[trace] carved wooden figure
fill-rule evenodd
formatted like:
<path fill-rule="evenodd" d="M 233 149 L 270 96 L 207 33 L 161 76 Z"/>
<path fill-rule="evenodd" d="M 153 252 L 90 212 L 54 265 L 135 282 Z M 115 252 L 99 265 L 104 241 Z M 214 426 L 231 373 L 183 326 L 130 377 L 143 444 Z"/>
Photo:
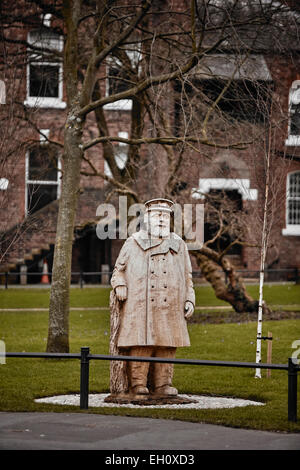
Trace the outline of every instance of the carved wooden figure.
<path fill-rule="evenodd" d="M 111 280 L 112 290 L 110 299 L 111 319 L 110 353 L 137 356 L 150 356 L 174 358 L 178 347 L 190 346 L 186 320 L 194 313 L 195 295 L 193 287 L 191 262 L 185 242 L 176 234 L 170 231 L 170 218 L 173 202 L 166 199 L 154 199 L 145 203 L 145 229 L 135 233 L 126 240 L 117 259 Z M 172 386 L 173 364 L 127 361 L 112 361 L 111 366 L 111 378 L 110 387 L 112 396 L 128 393 L 132 397 L 176 397 L 178 391 Z"/>

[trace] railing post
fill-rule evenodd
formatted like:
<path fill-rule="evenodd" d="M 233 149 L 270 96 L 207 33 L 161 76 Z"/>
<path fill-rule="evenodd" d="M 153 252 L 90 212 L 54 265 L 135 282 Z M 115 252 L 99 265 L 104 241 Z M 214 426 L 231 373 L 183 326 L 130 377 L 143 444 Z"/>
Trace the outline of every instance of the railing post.
<path fill-rule="evenodd" d="M 89 347 L 82 347 L 81 350 L 81 359 L 80 382 L 80 408 L 83 409 L 88 409 L 88 405 L 89 385 L 89 357 L 88 359 L 89 351 Z"/>
<path fill-rule="evenodd" d="M 297 422 L 297 365 L 293 363 L 293 358 L 289 358 L 288 363 L 288 420 L 293 422 Z"/>

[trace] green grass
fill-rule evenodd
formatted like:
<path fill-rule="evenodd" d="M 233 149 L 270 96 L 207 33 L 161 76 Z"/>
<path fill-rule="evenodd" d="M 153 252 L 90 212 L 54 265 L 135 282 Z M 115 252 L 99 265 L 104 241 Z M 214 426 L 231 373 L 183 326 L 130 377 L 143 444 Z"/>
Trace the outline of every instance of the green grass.
<path fill-rule="evenodd" d="M 300 432 L 300 423 L 292 423 L 287 421 L 287 371 L 273 371 L 270 379 L 266 378 L 266 372 L 262 370 L 262 379 L 254 379 L 254 369 L 242 369 L 221 367 L 183 366 L 175 365 L 174 385 L 179 389 L 179 393 L 187 393 L 236 397 L 261 401 L 266 405 L 258 407 L 250 406 L 241 408 L 210 410 L 131 409 L 127 408 L 89 408 L 88 412 L 186 420 L 197 422 L 205 422 L 237 427 L 294 432 Z M 7 358 L 6 364 L 0 365 L 0 411 L 64 411 L 83 412 L 78 407 L 35 403 L 34 398 L 46 396 L 74 393 L 79 393 L 80 383 L 80 360 L 31 359 Z M 192 347 L 178 349 L 177 357 L 202 359 L 255 362 L 256 321 L 247 323 L 215 324 L 188 324 Z M 48 325 L 48 312 L 27 312 L 0 312 L 0 340 L 5 341 L 6 351 L 22 351 L 33 352 L 45 351 Z M 89 346 L 93 354 L 108 354 L 109 334 L 109 310 L 93 311 L 82 310 L 70 312 L 70 352 L 79 352 L 81 346 Z M 300 319 L 263 322 L 263 334 L 272 331 L 273 335 L 273 362 L 286 364 L 293 351 L 292 342 L 300 337 Z M 49 291 L 42 289 L 10 289 L 0 291 L 0 308 L 48 307 Z M 109 289 L 97 288 L 71 289 L 71 306 L 95 307 L 108 305 Z M 90 393 L 101 393 L 109 391 L 109 361 L 91 361 L 90 372 Z M 300 286 L 294 286 L 288 291 L 287 286 L 279 286 L 284 303 L 295 300 Z M 208 287 L 199 287 L 196 295 L 209 305 L 213 304 L 214 300 Z M 269 291 L 270 301 L 278 303 L 278 291 L 271 286 Z M 262 362 L 266 362 L 266 345 L 264 341 Z"/>
<path fill-rule="evenodd" d="M 50 288 L 25 288 L 23 289 L 10 287 L 7 289 L 0 289 L 0 308 L 47 308 L 49 305 Z M 108 307 L 109 303 L 109 298 L 110 288 L 102 287 L 97 288 L 72 288 L 70 291 L 70 307 L 101 307 L 105 306 Z"/>
<path fill-rule="evenodd" d="M 266 302 L 271 305 L 277 306 L 288 305 L 300 305 L 300 284 L 297 285 L 293 284 L 266 284 L 264 287 L 264 298 Z M 252 297 L 258 298 L 259 294 L 259 290 L 258 285 L 248 285 L 247 290 Z"/>
<path fill-rule="evenodd" d="M 49 288 L 24 288 L 24 289 L 9 287 L 9 289 L 0 289 L 0 308 L 47 308 L 49 304 Z M 264 290 L 264 299 L 269 305 L 282 306 L 297 305 L 300 310 L 300 285 L 288 284 L 266 284 Z M 71 307 L 101 307 L 109 305 L 109 296 L 110 288 L 106 287 L 86 287 L 82 289 L 78 288 L 72 288 L 70 294 L 70 303 Z M 203 307 L 221 306 L 228 307 L 229 304 L 216 298 L 213 289 L 209 286 L 195 286 L 196 298 L 196 305 Z M 258 298 L 258 285 L 248 285 L 247 290 L 254 298 Z"/>

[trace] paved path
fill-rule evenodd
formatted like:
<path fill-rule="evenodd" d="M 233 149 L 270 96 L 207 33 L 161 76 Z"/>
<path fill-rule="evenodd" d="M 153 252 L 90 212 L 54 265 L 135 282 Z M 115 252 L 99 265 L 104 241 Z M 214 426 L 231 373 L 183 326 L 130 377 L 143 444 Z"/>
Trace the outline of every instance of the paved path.
<path fill-rule="evenodd" d="M 243 450 L 265 450 L 269 451 L 282 450 L 300 450 L 300 434 L 289 434 L 231 428 L 215 425 L 158 419 L 104 415 L 85 413 L 42 413 L 36 412 L 16 413 L 0 412 L 0 450 L 108 450 L 112 451 L 133 450 Z"/>

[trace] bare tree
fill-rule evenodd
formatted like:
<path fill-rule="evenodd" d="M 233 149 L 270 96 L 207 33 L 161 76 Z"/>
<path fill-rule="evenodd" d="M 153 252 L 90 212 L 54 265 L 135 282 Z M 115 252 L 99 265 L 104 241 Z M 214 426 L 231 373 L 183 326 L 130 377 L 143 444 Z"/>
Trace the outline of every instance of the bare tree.
<path fill-rule="evenodd" d="M 262 195 L 262 207 L 256 216 L 258 222 L 261 230 L 257 236 L 261 236 L 261 242 L 258 243 L 260 259 L 259 280 L 259 294 L 257 324 L 256 351 L 256 361 L 259 365 L 262 355 L 262 341 L 263 315 L 265 308 L 264 293 L 265 271 L 268 260 L 268 253 L 274 244 L 276 247 L 276 240 L 273 239 L 272 235 L 275 227 L 279 225 L 279 208 L 284 207 L 286 195 L 281 190 L 284 186 L 284 181 L 291 162 L 283 157 L 277 158 L 275 143 L 277 139 L 276 134 L 281 133 L 281 120 L 273 118 L 273 114 L 280 115 L 280 111 L 275 103 L 271 102 L 265 133 L 262 137 L 262 142 L 263 154 L 260 158 L 261 172 L 260 170 L 258 185 L 261 189 Z M 261 378 L 261 369 L 258 367 L 255 372 L 255 378 Z M 264 115 L 268 116 L 267 111 Z"/>

